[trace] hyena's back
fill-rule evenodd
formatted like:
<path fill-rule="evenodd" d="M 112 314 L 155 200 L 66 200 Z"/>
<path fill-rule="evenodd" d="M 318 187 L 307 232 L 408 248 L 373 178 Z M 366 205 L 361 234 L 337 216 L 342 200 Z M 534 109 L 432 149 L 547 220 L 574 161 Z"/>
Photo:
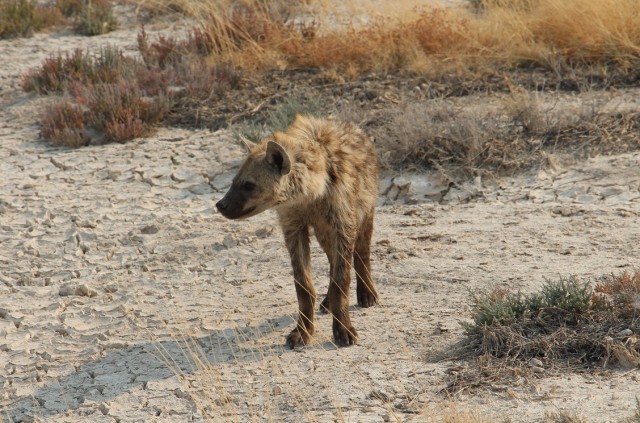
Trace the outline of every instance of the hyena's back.
<path fill-rule="evenodd" d="M 363 217 L 375 204 L 378 192 L 378 183 L 377 160 L 374 145 L 370 138 L 358 127 L 348 122 L 337 122 L 307 117 L 298 116 L 293 124 L 286 133 L 288 139 L 299 142 L 298 146 L 297 157 L 309 163 L 316 163 L 324 168 L 327 187 L 327 201 L 347 204 L 356 211 L 361 222 Z"/>

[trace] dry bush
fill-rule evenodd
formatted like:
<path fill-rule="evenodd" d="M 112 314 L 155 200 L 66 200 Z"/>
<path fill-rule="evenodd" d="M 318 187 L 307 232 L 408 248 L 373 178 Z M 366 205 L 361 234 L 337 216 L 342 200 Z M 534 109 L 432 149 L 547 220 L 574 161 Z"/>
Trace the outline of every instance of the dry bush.
<path fill-rule="evenodd" d="M 153 98 L 145 97 L 137 86 L 126 82 L 121 82 L 112 84 L 98 84 L 88 89 L 83 100 L 89 110 L 87 121 L 91 126 L 104 134 L 104 142 L 121 142 L 146 135 L 150 132 L 151 128 L 160 121 L 167 112 L 170 106 L 167 98 L 161 95 Z"/>
<path fill-rule="evenodd" d="M 640 363 L 640 296 L 638 288 L 639 272 L 632 275 L 625 273 L 605 277 L 593 290 L 588 283 L 578 281 L 575 277 L 546 282 L 541 291 L 528 295 L 498 289 L 485 293 L 472 295 L 472 323 L 463 323 L 467 337 L 456 346 L 434 357 L 437 361 L 446 358 L 468 359 L 448 369 L 447 384 L 442 391 L 448 395 L 457 395 L 463 392 L 486 388 L 526 386 L 535 378 L 568 370 L 601 369 L 609 367 L 636 368 Z M 581 421 L 576 414 L 550 416 L 551 421 Z M 627 296 L 628 292 L 636 292 L 634 297 Z"/>
<path fill-rule="evenodd" d="M 360 122 L 375 139 L 381 165 L 388 168 L 401 167 L 429 167 L 456 173 L 475 174 L 482 169 L 492 172 L 510 171 L 521 168 L 536 158 L 530 154 L 533 147 L 528 140 L 523 139 L 511 131 L 498 110 L 482 109 L 478 107 L 464 108 L 445 101 L 434 100 L 426 102 L 402 101 L 399 106 L 382 110 L 369 117 L 362 117 L 368 113 L 350 110 L 343 110 L 342 115 L 344 119 Z"/>
<path fill-rule="evenodd" d="M 36 31 L 62 23 L 63 19 L 61 12 L 55 7 L 48 4 L 39 4 L 34 0 L 0 0 L 0 39 L 31 36 Z"/>
<path fill-rule="evenodd" d="M 45 113 L 42 124 L 42 128 L 41 132 L 43 137 L 57 145 L 62 145 L 72 147 L 78 147 L 86 145 L 90 142 L 90 138 L 85 129 L 85 114 L 81 108 L 66 100 L 64 100 L 49 107 Z"/>
<path fill-rule="evenodd" d="M 527 134 L 539 134 L 548 130 L 550 126 L 541 108 L 540 104 L 536 95 L 524 90 L 517 90 L 503 100 L 503 104 L 504 110 L 512 122 L 520 125 Z"/>
<path fill-rule="evenodd" d="M 143 25 L 137 36 L 138 49 L 146 66 L 150 68 L 154 68 L 165 69 L 171 66 L 183 62 L 185 58 L 205 57 L 212 51 L 212 45 L 208 35 L 198 28 L 195 28 L 187 34 L 187 38 L 181 40 L 171 37 L 160 35 L 156 41 L 150 41 Z"/>
<path fill-rule="evenodd" d="M 55 0 L 55 7 L 66 17 L 71 17 L 79 15 L 82 9 L 84 2 L 83 0 Z"/>
<path fill-rule="evenodd" d="M 218 98 L 227 91 L 239 88 L 242 81 L 242 71 L 236 66 L 227 62 L 212 63 L 205 58 L 211 51 L 212 45 L 208 36 L 197 28 L 191 31 L 186 38 L 181 40 L 171 37 L 160 36 L 156 41 L 150 41 L 143 27 L 138 35 L 138 47 L 147 69 L 139 74 L 139 80 L 142 87 L 146 87 L 156 79 L 161 86 L 169 85 L 182 88 L 175 95 L 187 98 L 190 102 Z"/>
<path fill-rule="evenodd" d="M 134 84 L 122 81 L 114 83 L 103 83 L 77 88 L 74 102 L 66 100 L 54 104 L 45 115 L 41 132 L 44 139 L 51 140 L 54 144 L 75 147 L 88 145 L 92 139 L 103 142 L 122 142 L 150 134 L 154 126 L 161 121 L 170 108 L 170 99 L 162 94 L 152 97 L 144 96 L 143 92 Z"/>
<path fill-rule="evenodd" d="M 110 0 L 84 0 L 79 12 L 79 18 L 77 26 L 77 30 L 82 34 L 90 36 L 103 34 L 112 31 L 117 27 L 117 23 L 113 14 Z"/>
<path fill-rule="evenodd" d="M 613 303 L 615 307 L 627 310 L 634 310 L 640 313 L 640 272 L 630 273 L 626 271 L 619 275 L 613 274 L 602 278 L 602 281 L 597 284 L 594 289 L 595 293 L 603 295 L 607 302 Z"/>
<path fill-rule="evenodd" d="M 547 412 L 544 419 L 543 423 L 588 423 L 587 419 L 581 416 L 575 411 L 569 411 L 563 410 L 556 412 Z"/>
<path fill-rule="evenodd" d="M 479 354 L 489 354 L 495 357 L 511 360 L 527 360 L 535 356 L 556 361 L 570 367 L 614 364 L 626 367 L 634 367 L 640 364 L 640 323 L 637 318 L 639 312 L 637 282 L 638 272 L 633 278 L 625 273 L 618 276 L 613 276 L 597 286 L 595 290 L 573 278 L 548 281 L 539 293 L 529 295 L 515 294 L 502 291 L 474 296 L 472 308 L 474 323 L 465 325 L 468 338 L 466 342 L 469 348 Z M 625 301 L 611 301 L 602 295 L 606 292 L 610 297 Z M 628 296 L 628 292 L 634 292 L 634 296 Z"/>
<path fill-rule="evenodd" d="M 28 71 L 22 78 L 22 86 L 25 91 L 42 94 L 65 93 L 71 95 L 76 103 L 81 104 L 88 109 L 88 124 L 102 134 L 104 141 L 122 141 L 148 134 L 153 125 L 161 121 L 170 109 L 179 103 L 194 108 L 201 102 L 219 98 L 226 92 L 240 87 L 243 75 L 235 66 L 225 63 L 209 63 L 204 56 L 208 50 L 206 36 L 195 30 L 186 40 L 176 40 L 172 38 L 160 38 L 155 42 L 149 41 L 143 29 L 137 39 L 143 60 L 124 56 L 121 50 L 111 46 L 103 47 L 95 56 L 78 49 L 70 53 L 58 53 L 44 60 L 41 67 Z"/>
<path fill-rule="evenodd" d="M 54 54 L 44 60 L 40 68 L 32 69 L 22 76 L 22 88 L 28 92 L 35 92 L 41 94 L 58 93 L 68 89 L 70 83 L 89 85 L 97 83 L 111 83 L 123 78 L 127 78 L 135 72 L 138 65 L 133 59 L 127 58 L 123 55 L 121 50 L 111 46 L 102 48 L 97 54 L 93 55 L 78 49 L 70 53 L 60 53 Z"/>
<path fill-rule="evenodd" d="M 485 0 L 480 9 L 475 11 L 458 8 L 423 8 L 395 17 L 382 17 L 361 7 L 356 13 L 369 18 L 363 23 L 350 19 L 347 25 L 335 25 L 344 18 L 336 12 L 337 6 L 330 1 L 323 7 L 301 9 L 299 4 L 284 6 L 278 2 L 249 1 L 233 4 L 227 1 L 203 4 L 186 1 L 180 4 L 182 9 L 196 17 L 210 40 L 214 57 L 239 63 L 249 69 L 308 67 L 339 70 L 350 77 L 373 70 L 385 72 L 403 70 L 432 73 L 458 71 L 480 71 L 535 63 L 550 69 L 557 70 L 570 64 L 596 64 L 603 66 L 613 63 L 629 69 L 637 62 L 640 46 L 640 4 L 634 0 L 503 0 L 497 1 Z M 293 19 L 296 13 L 304 19 Z"/>

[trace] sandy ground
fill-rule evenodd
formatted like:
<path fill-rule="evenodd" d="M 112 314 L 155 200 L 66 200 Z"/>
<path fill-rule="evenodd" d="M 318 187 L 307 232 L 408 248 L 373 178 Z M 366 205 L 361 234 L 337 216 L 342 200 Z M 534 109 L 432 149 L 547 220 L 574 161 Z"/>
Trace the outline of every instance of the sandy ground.
<path fill-rule="evenodd" d="M 77 46 L 93 49 L 110 42 L 134 51 L 136 30 L 123 30 L 94 39 L 58 33 L 0 42 L 0 344 L 0 418 L 8 421 L 95 422 L 202 421 L 208 416 L 212 421 L 346 421 L 350 422 L 425 421 L 449 401 L 441 392 L 450 363 L 433 361 L 434 353 L 447 350 L 463 336 L 459 322 L 469 318 L 469 291 L 504 286 L 534 291 L 548 278 L 571 274 L 590 278 L 635 267 L 640 253 L 640 153 L 603 157 L 497 181 L 486 187 L 481 180 L 464 190 L 451 189 L 439 204 L 424 198 L 428 177 L 383 178 L 373 244 L 373 269 L 383 304 L 367 310 L 352 306 L 352 320 L 361 338 L 358 346 L 336 350 L 330 342 L 330 317 L 318 315 L 316 344 L 293 352 L 283 347 L 284 337 L 292 329 L 297 307 L 289 262 L 274 214 L 269 212 L 241 222 L 227 221 L 212 206 L 224 192 L 244 154 L 225 132 L 162 129 L 153 137 L 119 145 L 92 146 L 76 150 L 52 147 L 38 138 L 37 113 L 47 100 L 20 92 L 19 75 L 52 52 Z M 521 422 L 540 421 L 548 411 L 572 410 L 592 421 L 616 421 L 633 416 L 638 389 L 638 370 L 620 370 L 605 374 L 564 374 L 550 370 L 531 382 L 485 389 L 455 398 L 458 409 L 478 411 L 491 418 Z M 319 293 L 326 291 L 328 266 L 318 246 L 313 244 L 314 276 Z"/>

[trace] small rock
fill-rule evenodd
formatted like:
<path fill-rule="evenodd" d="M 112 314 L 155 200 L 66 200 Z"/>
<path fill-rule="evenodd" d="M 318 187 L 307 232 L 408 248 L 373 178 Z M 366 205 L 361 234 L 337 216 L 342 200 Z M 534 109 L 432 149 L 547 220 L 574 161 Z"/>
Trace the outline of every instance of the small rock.
<path fill-rule="evenodd" d="M 59 296 L 63 297 L 66 296 L 76 296 L 93 297 L 97 296 L 97 292 L 95 290 L 91 289 L 85 284 L 76 285 L 72 284 L 67 284 L 60 287 L 59 292 Z"/>
<path fill-rule="evenodd" d="M 599 199 L 602 199 L 598 196 L 590 194 L 579 194 L 574 201 L 575 202 L 581 204 L 593 204 L 601 200 Z"/>
<path fill-rule="evenodd" d="M 260 239 L 263 239 L 268 237 L 271 236 L 274 231 L 274 227 L 272 226 L 270 227 L 264 227 L 257 230 L 255 232 L 256 237 Z"/>
<path fill-rule="evenodd" d="M 390 177 L 384 177 L 379 180 L 379 191 L 380 195 L 386 195 L 388 191 L 389 191 L 393 184 L 393 179 Z"/>
<path fill-rule="evenodd" d="M 158 233 L 159 229 L 157 226 L 153 225 L 147 225 L 140 230 L 141 233 L 146 235 L 150 235 Z"/>
<path fill-rule="evenodd" d="M 597 190 L 599 195 L 606 198 L 606 197 L 610 197 L 619 195 L 629 190 L 629 187 L 625 186 L 615 185 L 611 186 L 603 187 L 601 189 Z"/>
<path fill-rule="evenodd" d="M 75 291 L 75 288 L 70 286 L 71 285 L 66 285 L 59 288 L 59 296 L 61 296 L 61 297 L 74 295 Z"/>
<path fill-rule="evenodd" d="M 106 403 L 102 403 L 98 405 L 98 409 L 103 415 L 107 415 L 109 413 L 109 409 Z"/>
<path fill-rule="evenodd" d="M 387 191 L 386 195 L 389 200 L 394 201 L 398 198 L 400 191 L 400 189 L 395 185 L 394 185 Z"/>
<path fill-rule="evenodd" d="M 193 185 L 187 188 L 187 190 L 193 194 L 198 195 L 202 195 L 207 194 L 212 192 L 211 187 L 208 183 L 204 182 L 199 184 Z"/>
<path fill-rule="evenodd" d="M 229 248 L 237 246 L 238 244 L 237 240 L 231 235 L 229 234 L 227 235 L 226 235 L 222 243 L 226 248 Z"/>
<path fill-rule="evenodd" d="M 632 335 L 633 335 L 633 331 L 630 329 L 628 328 L 623 330 L 618 333 L 617 334 L 618 337 L 628 337 Z"/>
<path fill-rule="evenodd" d="M 444 197 L 443 200 L 446 203 L 454 203 L 463 202 L 469 200 L 472 196 L 471 192 L 455 188 L 451 188 Z"/>
<path fill-rule="evenodd" d="M 542 361 L 536 358 L 532 358 L 529 363 L 531 365 L 529 366 L 535 367 L 544 368 L 544 365 Z"/>

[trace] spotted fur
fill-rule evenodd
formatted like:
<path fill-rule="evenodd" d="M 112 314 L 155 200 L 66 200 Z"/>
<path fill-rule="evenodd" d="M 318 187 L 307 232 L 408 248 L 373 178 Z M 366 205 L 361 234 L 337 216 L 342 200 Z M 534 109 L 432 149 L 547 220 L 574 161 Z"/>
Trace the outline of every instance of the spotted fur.
<path fill-rule="evenodd" d="M 299 315 L 296 328 L 288 335 L 286 343 L 291 347 L 308 344 L 314 332 L 313 320 L 316 294 L 311 278 L 310 255 L 310 227 L 330 262 L 330 288 L 320 308 L 333 314 L 333 333 L 335 342 L 342 346 L 357 343 L 357 333 L 351 323 L 349 312 L 349 292 L 352 262 L 356 273 L 358 305 L 369 308 L 378 302 L 378 295 L 370 271 L 370 246 L 378 187 L 377 163 L 373 142 L 359 128 L 351 124 L 298 115 L 287 132 L 277 132 L 249 148 L 249 154 L 224 198 L 217 203 L 218 210 L 225 216 L 232 219 L 247 218 L 270 208 L 276 209 L 290 256 L 299 306 Z"/>

